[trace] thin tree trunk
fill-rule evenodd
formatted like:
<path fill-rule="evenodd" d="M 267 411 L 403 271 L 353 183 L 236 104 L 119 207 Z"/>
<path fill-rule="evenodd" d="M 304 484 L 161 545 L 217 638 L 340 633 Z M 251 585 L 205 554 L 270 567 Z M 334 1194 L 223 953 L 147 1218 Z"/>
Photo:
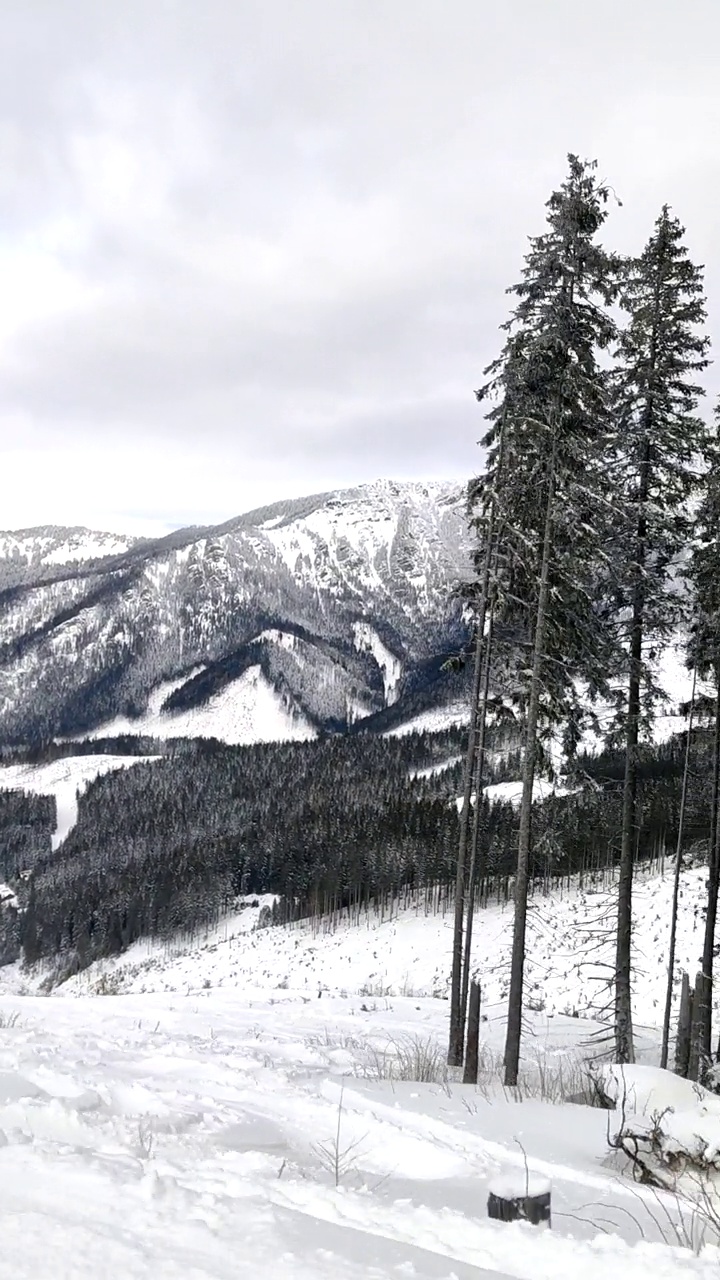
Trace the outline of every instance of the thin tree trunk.
<path fill-rule="evenodd" d="M 479 614 L 478 613 L 470 726 L 465 764 L 463 801 L 461 813 L 455 888 L 454 926 L 452 956 L 448 1065 L 459 1066 L 463 1063 L 465 1007 L 462 1003 L 463 922 L 467 883 L 467 848 L 474 769 L 477 749 L 477 734 L 485 639 L 484 635 L 487 612 L 491 569 L 496 539 L 495 493 L 492 493 L 486 531 L 486 544 L 481 583 Z M 501 426 L 497 467 L 500 474 L 503 464 L 505 427 L 503 418 Z"/>
<path fill-rule="evenodd" d="M 702 970 L 705 980 L 705 1000 L 702 1012 L 702 1050 L 705 1057 L 710 1059 L 712 1038 L 712 1006 L 714 951 L 720 881 L 720 815 L 718 811 L 720 804 L 720 664 L 715 665 L 715 689 L 716 701 L 713 769 L 708 866 L 708 893 L 702 961 Z"/>
<path fill-rule="evenodd" d="M 626 737 L 626 756 L 623 795 L 621 850 L 618 892 L 618 912 L 616 950 L 615 1027 L 616 1056 L 618 1063 L 634 1063 L 631 986 L 633 848 L 637 817 L 637 770 L 642 671 L 642 648 L 645 624 L 647 540 L 647 505 L 650 489 L 651 461 L 651 444 L 654 422 L 654 381 L 658 357 L 658 338 L 661 309 L 661 289 L 664 259 L 659 265 L 655 281 L 647 392 L 643 414 L 643 437 L 638 496 L 638 519 L 636 543 L 637 558 L 634 573 L 633 602 Z"/>
<path fill-rule="evenodd" d="M 704 1012 L 708 1000 L 707 984 L 704 974 L 700 970 L 696 976 L 692 1005 L 688 1067 L 688 1078 L 696 1082 L 700 1081 L 704 1075 L 708 1064 L 703 1052 L 702 1039 Z"/>
<path fill-rule="evenodd" d="M 515 883 L 513 936 L 507 1030 L 504 1061 L 506 1086 L 515 1086 L 518 1078 L 521 1034 L 528 887 L 533 791 L 538 748 L 537 735 L 550 589 L 550 567 L 553 537 L 555 498 L 557 446 L 557 421 L 554 425 L 552 452 L 548 472 L 546 506 L 539 590 L 535 626 L 532 671 L 528 703 L 518 841 L 518 857 Z"/>
<path fill-rule="evenodd" d="M 688 973 L 682 973 L 675 1060 L 675 1072 L 682 1077 L 686 1077 L 688 1073 L 690 1045 L 690 1036 L 692 1016 L 692 997 Z"/>
<path fill-rule="evenodd" d="M 694 716 L 697 678 L 697 664 L 693 672 L 693 682 L 686 743 L 679 815 L 673 886 L 665 1009 L 664 1015 L 660 1066 L 665 1069 L 668 1063 L 670 1027 L 673 989 L 680 876 L 682 865 L 682 849 L 689 771 L 690 750 Z"/>
<path fill-rule="evenodd" d="M 489 618 L 483 665 L 480 713 L 477 736 L 477 746 L 475 776 L 475 799 L 468 879 L 467 906 L 462 976 L 461 1015 L 464 1023 L 467 1007 L 475 899 L 475 888 L 478 877 L 478 850 L 479 846 L 482 782 L 485 754 L 487 722 L 487 710 L 492 650 L 492 636 L 494 616 L 494 597 L 489 601 Z"/>
<path fill-rule="evenodd" d="M 467 879 L 467 850 L 471 804 L 477 746 L 477 732 L 485 640 L 484 636 L 492 550 L 492 527 L 488 530 L 477 624 L 470 723 L 464 773 L 464 788 L 460 822 L 458 853 L 456 870 L 454 921 L 451 980 L 449 1042 L 447 1062 L 452 1066 L 463 1065 L 463 1021 L 461 1003 L 461 991 L 463 948 L 463 929 Z"/>
<path fill-rule="evenodd" d="M 630 664 L 626 732 L 626 754 L 623 793 L 621 849 L 619 869 L 615 988 L 615 1037 L 617 1063 L 632 1063 L 634 1059 L 631 994 L 632 892 L 634 850 L 637 821 L 637 774 L 642 672 L 642 650 L 645 615 L 646 522 L 644 508 L 649 493 L 650 441 L 646 435 L 642 459 L 639 498 L 640 515 L 638 522 L 630 652 Z"/>

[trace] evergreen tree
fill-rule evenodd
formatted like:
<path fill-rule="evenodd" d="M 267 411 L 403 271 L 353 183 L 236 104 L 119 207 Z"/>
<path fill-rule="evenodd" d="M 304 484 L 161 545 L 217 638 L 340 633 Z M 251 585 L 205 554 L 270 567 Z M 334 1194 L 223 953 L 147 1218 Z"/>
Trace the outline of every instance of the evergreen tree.
<path fill-rule="evenodd" d="M 607 215 L 608 189 L 596 181 L 595 166 L 570 155 L 568 178 L 547 204 L 547 232 L 531 240 L 521 282 L 510 290 L 519 300 L 505 329 L 511 334 L 498 361 L 487 371 L 499 396 L 484 443 L 488 451 L 487 471 L 476 489 L 477 519 L 482 520 L 489 499 L 494 503 L 499 548 L 493 585 L 498 608 L 495 633 L 502 659 L 506 695 L 523 716 L 524 747 L 505 1072 L 506 1084 L 516 1084 L 519 1062 L 533 786 L 548 738 L 564 721 L 569 745 L 576 739 L 582 715 L 577 685 L 582 682 L 590 699 L 602 689 L 610 652 L 609 633 L 595 604 L 595 586 L 602 557 L 602 535 L 608 503 L 603 462 L 607 408 L 607 375 L 599 367 L 598 356 L 615 338 L 615 325 L 607 309 L 615 295 L 619 263 L 594 240 Z M 503 468 L 497 472 L 502 426 Z"/>
<path fill-rule="evenodd" d="M 615 979 L 615 1032 L 617 1061 L 634 1061 L 631 998 L 632 875 L 637 828 L 637 774 L 642 710 L 653 711 L 652 659 L 656 644 L 669 638 L 684 610 L 677 588 L 678 559 L 691 534 L 690 501 L 698 486 L 698 457 L 705 449 L 705 426 L 695 414 L 701 391 L 693 376 L 706 367 L 708 340 L 699 329 L 706 317 L 701 269 L 690 262 L 682 240 L 684 229 L 665 205 L 643 254 L 628 263 L 622 301 L 631 318 L 619 341 L 615 409 L 615 475 L 618 497 L 619 536 L 613 560 L 618 568 L 618 596 L 622 619 L 627 619 L 625 686 L 622 709 L 626 759 L 623 792 Z"/>

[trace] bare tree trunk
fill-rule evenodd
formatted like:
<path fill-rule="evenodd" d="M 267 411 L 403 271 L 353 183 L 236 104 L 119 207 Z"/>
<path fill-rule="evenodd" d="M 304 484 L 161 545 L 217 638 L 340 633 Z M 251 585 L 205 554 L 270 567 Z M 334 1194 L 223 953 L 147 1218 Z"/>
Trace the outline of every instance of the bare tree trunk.
<path fill-rule="evenodd" d="M 490 547 L 489 542 L 486 552 L 486 573 L 484 577 L 476 635 L 473 682 L 469 731 L 464 771 L 464 789 L 461 813 L 458 852 L 456 867 L 454 921 L 451 979 L 449 1042 L 447 1062 L 452 1066 L 463 1065 L 463 1031 L 461 1013 L 461 988 L 463 945 L 463 929 L 466 888 L 467 847 L 476 752 L 480 689 L 482 676 L 485 616 L 490 559 Z"/>
<path fill-rule="evenodd" d="M 694 669 L 690 709 L 688 723 L 680 804 L 674 874 L 668 961 L 668 968 L 660 1066 L 667 1069 L 669 1049 L 669 1040 L 673 990 L 680 877 L 682 866 L 682 849 L 689 771 L 689 763 L 695 704 L 697 676 L 697 664 Z"/>
<path fill-rule="evenodd" d="M 703 1050 L 702 1040 L 703 1036 L 704 1011 L 707 1001 L 707 982 L 704 974 L 700 970 L 697 974 L 692 1002 L 689 1050 L 688 1078 L 694 1081 L 699 1081 L 704 1074 L 707 1063 Z"/>
<path fill-rule="evenodd" d="M 527 715 L 518 842 L 518 857 L 515 881 L 514 920 L 507 1030 L 504 1061 L 506 1086 L 516 1086 L 518 1077 L 521 1039 L 526 926 L 533 790 L 538 749 L 537 733 L 550 592 L 550 565 L 552 552 L 555 500 L 557 446 L 557 423 L 555 423 L 551 458 L 549 462 L 542 556 L 534 638 L 532 670 Z"/>
<path fill-rule="evenodd" d="M 631 991 L 632 894 L 634 850 L 637 821 L 637 775 L 642 673 L 642 650 L 645 614 L 646 521 L 644 507 L 649 493 L 650 443 L 646 435 L 642 462 L 639 501 L 640 513 L 638 524 L 636 547 L 637 556 L 634 575 L 632 622 L 630 644 L 630 667 L 626 730 L 626 754 L 623 793 L 621 851 L 619 872 L 615 988 L 615 1041 L 617 1063 L 630 1063 L 634 1061 Z"/>
<path fill-rule="evenodd" d="M 484 655 L 480 710 L 477 734 L 477 745 L 475 775 L 475 804 L 474 809 L 467 891 L 467 907 L 462 975 L 461 1014 L 463 1025 L 467 1006 L 475 899 L 475 888 L 478 877 L 478 853 L 479 845 L 482 785 L 485 756 L 487 721 L 487 710 L 492 650 L 492 637 L 495 601 L 493 596 L 489 602 L 489 621 Z"/>
<path fill-rule="evenodd" d="M 486 542 L 482 573 L 477 626 L 470 726 L 465 763 L 463 801 L 460 818 L 460 829 L 456 873 L 454 923 L 452 957 L 448 1065 L 462 1066 L 465 1007 L 462 1003 L 463 922 L 467 883 L 467 849 L 473 781 L 477 748 L 477 734 L 480 696 L 485 646 L 485 631 L 491 571 L 496 539 L 495 496 L 493 492 L 486 527 Z M 504 446 L 504 418 L 499 443 L 498 472 L 502 469 Z"/>
<path fill-rule="evenodd" d="M 720 804 L 720 664 L 715 664 L 715 690 L 716 700 L 713 771 L 708 862 L 708 892 L 702 960 L 702 971 L 706 981 L 702 1023 L 702 1050 L 705 1057 L 709 1059 L 711 1055 L 712 1029 L 712 1007 L 714 952 L 720 882 L 720 815 L 718 811 Z"/>

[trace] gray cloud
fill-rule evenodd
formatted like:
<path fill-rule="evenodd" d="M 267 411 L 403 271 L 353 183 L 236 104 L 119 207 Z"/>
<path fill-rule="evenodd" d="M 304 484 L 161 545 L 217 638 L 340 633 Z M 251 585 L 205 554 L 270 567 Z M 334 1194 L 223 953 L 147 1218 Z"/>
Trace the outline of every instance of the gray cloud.
<path fill-rule="evenodd" d="M 481 0 L 342 0 L 272 0 L 99 4 L 92 0 L 26 0 L 5 5 L 0 90 L 0 267 L 0 446 L 17 477 L 5 525 L 46 518 L 104 521 L 222 519 L 259 500 L 385 475 L 466 475 L 476 467 L 481 421 L 471 393 L 500 342 L 497 330 L 509 307 L 503 290 L 518 277 L 526 236 L 542 229 L 544 200 L 563 175 L 567 150 L 595 156 L 624 201 L 608 222 L 607 241 L 622 250 L 641 247 L 663 200 L 686 222 L 692 254 L 706 263 L 712 322 L 719 312 L 717 171 L 720 95 L 713 86 L 720 17 L 714 0 L 689 0 L 679 26 L 675 5 L 607 0 L 600 10 L 559 0 L 492 5 Z M 720 382 L 713 370 L 706 381 L 713 395 Z"/>

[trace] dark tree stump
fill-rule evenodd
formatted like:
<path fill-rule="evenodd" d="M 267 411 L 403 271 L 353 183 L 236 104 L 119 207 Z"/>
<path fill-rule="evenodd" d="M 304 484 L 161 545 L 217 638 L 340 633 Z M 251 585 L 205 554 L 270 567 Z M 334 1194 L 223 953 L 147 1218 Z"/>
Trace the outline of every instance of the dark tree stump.
<path fill-rule="evenodd" d="M 473 980 L 470 987 L 469 1005 L 467 1027 L 467 1037 L 463 1083 L 477 1084 L 478 1078 L 479 1036 L 480 1012 L 481 993 L 479 983 Z"/>
<path fill-rule="evenodd" d="M 675 1059 L 675 1073 L 685 1078 L 688 1074 L 690 1055 L 690 1043 L 692 1019 L 692 994 L 687 973 L 683 973 L 682 976 Z"/>
<path fill-rule="evenodd" d="M 488 1217 L 502 1222 L 526 1221 L 535 1225 L 546 1224 L 551 1227 L 551 1191 L 547 1180 L 520 1175 L 511 1182 L 491 1184 L 488 1200 Z"/>

